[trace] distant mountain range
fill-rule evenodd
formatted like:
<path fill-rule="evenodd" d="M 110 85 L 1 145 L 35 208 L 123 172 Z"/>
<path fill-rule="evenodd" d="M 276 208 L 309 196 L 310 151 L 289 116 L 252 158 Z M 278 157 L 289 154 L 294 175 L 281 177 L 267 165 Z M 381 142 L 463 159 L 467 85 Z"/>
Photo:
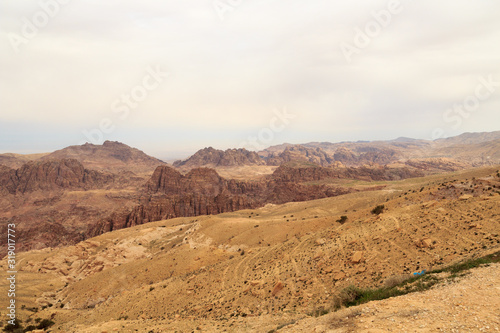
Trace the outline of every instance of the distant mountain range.
<path fill-rule="evenodd" d="M 465 133 L 454 137 L 432 141 L 407 138 L 403 137 L 386 141 L 365 141 L 332 143 L 326 142 L 313 142 L 302 144 L 279 144 L 258 152 L 249 151 L 245 149 L 234 149 L 220 150 L 209 147 L 200 150 L 187 159 L 173 162 L 173 167 L 186 171 L 198 167 L 225 168 L 248 166 L 278 166 L 294 161 L 311 163 L 325 167 L 344 167 L 404 165 L 429 171 L 436 170 L 455 170 L 486 165 L 500 164 L 500 131 L 479 133 Z M 139 150 L 119 142 L 105 141 L 102 145 L 86 144 L 79 146 L 71 146 L 51 153 L 26 155 L 16 154 L 0 154 L 0 165 L 15 169 L 31 161 L 43 161 L 67 159 L 75 159 L 88 169 L 111 172 L 130 172 L 151 174 L 157 166 L 166 165 L 166 163 Z"/>
<path fill-rule="evenodd" d="M 405 164 L 410 166 L 425 165 L 425 169 L 448 170 L 487 165 L 500 164 L 500 131 L 486 133 L 467 133 L 454 137 L 432 141 L 407 138 L 402 138 L 386 141 L 366 141 L 333 143 L 325 142 L 314 142 L 303 144 L 283 144 L 270 147 L 257 153 L 242 149 L 217 150 L 211 147 L 200 150 L 187 160 L 174 162 L 174 166 L 183 168 L 236 166 L 249 165 L 267 165 L 278 166 L 293 161 L 300 161 L 313 163 L 322 166 L 346 167 L 379 164 L 377 165 Z"/>

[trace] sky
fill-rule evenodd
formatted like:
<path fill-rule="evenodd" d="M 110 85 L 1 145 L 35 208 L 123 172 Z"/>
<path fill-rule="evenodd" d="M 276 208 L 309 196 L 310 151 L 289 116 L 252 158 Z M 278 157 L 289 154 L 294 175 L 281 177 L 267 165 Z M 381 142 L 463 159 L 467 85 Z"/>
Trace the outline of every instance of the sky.
<path fill-rule="evenodd" d="M 500 130 L 500 2 L 495 0 L 472 1 L 454 0 L 431 1 L 393 0 L 386 1 L 262 0 L 106 0 L 2 0 L 0 7 L 0 152 L 30 153 L 45 152 L 88 142 L 99 144 L 106 140 L 120 141 L 161 158 L 180 158 L 208 146 L 223 149 L 239 147 L 257 150 L 276 144 L 321 141 L 391 140 L 402 136 L 429 140 L 471 132 Z"/>

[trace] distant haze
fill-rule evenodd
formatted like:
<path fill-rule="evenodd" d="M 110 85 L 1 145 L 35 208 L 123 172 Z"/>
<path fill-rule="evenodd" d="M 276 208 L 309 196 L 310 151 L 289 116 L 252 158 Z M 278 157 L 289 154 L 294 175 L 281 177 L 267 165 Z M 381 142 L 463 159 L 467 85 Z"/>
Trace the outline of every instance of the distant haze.
<path fill-rule="evenodd" d="M 211 146 L 221 149 L 243 147 L 254 150 L 283 142 L 300 143 L 315 141 L 386 140 L 402 136 L 424 139 L 453 136 L 465 132 L 496 131 L 500 122 L 500 2 L 491 0 L 479 1 L 324 1 L 320 0 L 252 1 L 206 0 L 154 1 L 3 0 L 0 6 L 0 152 L 32 153 L 50 151 L 85 142 L 100 143 L 105 140 L 117 140 L 164 159 L 185 157 L 200 148 Z"/>

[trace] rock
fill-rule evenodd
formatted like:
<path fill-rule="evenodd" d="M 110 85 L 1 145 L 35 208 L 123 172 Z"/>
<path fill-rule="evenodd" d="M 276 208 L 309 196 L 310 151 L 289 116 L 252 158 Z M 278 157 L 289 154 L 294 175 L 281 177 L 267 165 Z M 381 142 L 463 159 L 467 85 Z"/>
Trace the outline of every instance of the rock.
<path fill-rule="evenodd" d="M 318 250 L 313 257 L 313 261 L 314 260 L 320 259 L 323 255 L 323 252 L 320 250 Z"/>
<path fill-rule="evenodd" d="M 364 252 L 362 251 L 356 251 L 351 258 L 351 262 L 356 264 L 364 261 Z"/>
<path fill-rule="evenodd" d="M 332 266 L 325 268 L 324 272 L 328 274 L 334 271 L 334 267 Z"/>
<path fill-rule="evenodd" d="M 317 238 L 315 242 L 316 244 L 317 245 L 322 245 L 326 243 L 324 242 L 326 242 L 324 238 L 318 238 L 318 240 Z"/>
<path fill-rule="evenodd" d="M 114 181 L 114 176 L 110 174 L 106 174 L 93 170 L 88 170 L 84 168 L 82 164 L 75 159 L 64 159 L 60 160 L 35 161 L 26 163 L 20 168 L 14 171 L 10 170 L 0 169 L 0 188 L 4 188 L 13 194 L 18 193 L 22 194 L 39 190 L 48 191 L 62 189 L 91 189 L 100 188 Z"/>
<path fill-rule="evenodd" d="M 433 248 L 436 242 L 429 238 L 423 238 L 414 241 L 415 245 L 420 248 Z"/>
<path fill-rule="evenodd" d="M 345 273 L 341 271 L 341 272 L 336 273 L 333 278 L 336 280 L 341 280 L 345 278 L 346 276 L 346 274 Z"/>
<path fill-rule="evenodd" d="M 281 291 L 284 287 L 283 283 L 280 281 L 278 281 L 275 285 L 272 291 L 272 296 L 274 296 L 280 291 Z"/>
<path fill-rule="evenodd" d="M 173 163 L 173 167 L 181 167 L 194 168 L 205 167 L 234 166 L 257 165 L 266 165 L 265 161 L 255 152 L 249 151 L 245 149 L 229 149 L 225 151 L 215 149 L 211 147 L 208 147 L 200 150 L 186 160 L 182 161 L 177 161 Z"/>
<path fill-rule="evenodd" d="M 461 196 L 460 195 L 459 200 L 467 200 L 473 198 L 473 195 L 467 194 Z"/>

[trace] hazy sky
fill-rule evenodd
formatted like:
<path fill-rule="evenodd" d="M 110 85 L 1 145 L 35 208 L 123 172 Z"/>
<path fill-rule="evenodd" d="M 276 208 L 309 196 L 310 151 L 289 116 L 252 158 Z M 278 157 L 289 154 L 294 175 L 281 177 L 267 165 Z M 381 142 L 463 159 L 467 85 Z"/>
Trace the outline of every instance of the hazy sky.
<path fill-rule="evenodd" d="M 118 140 L 158 156 L 174 158 L 207 146 L 222 148 L 245 146 L 252 149 L 287 142 L 393 139 L 402 136 L 429 139 L 472 131 L 500 130 L 500 2 L 496 0 L 440 1 L 208 0 L 99 0 L 2 0 L 0 7 L 0 152 L 44 152 L 89 141 Z"/>

